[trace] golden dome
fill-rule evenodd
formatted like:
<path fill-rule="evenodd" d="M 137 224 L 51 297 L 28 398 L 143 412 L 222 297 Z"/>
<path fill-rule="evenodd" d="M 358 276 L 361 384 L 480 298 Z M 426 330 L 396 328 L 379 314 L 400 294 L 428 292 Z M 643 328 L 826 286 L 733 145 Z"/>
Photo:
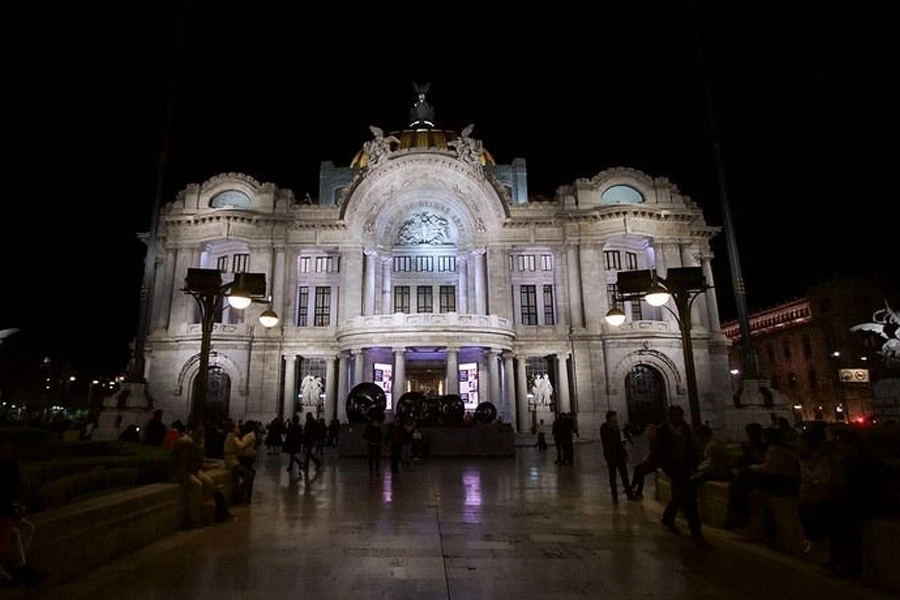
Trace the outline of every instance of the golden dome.
<path fill-rule="evenodd" d="M 422 128 L 391 132 L 387 136 L 394 136 L 399 140 L 399 144 L 392 143 L 393 156 L 401 155 L 409 153 L 417 153 L 432 152 L 453 154 L 453 149 L 447 144 L 458 137 L 458 133 L 453 131 L 429 128 Z M 354 157 L 350 164 L 351 168 L 365 168 L 368 163 L 368 156 L 364 150 L 360 150 Z M 496 164 L 491 154 L 486 149 L 481 156 L 481 164 L 485 166 Z"/>

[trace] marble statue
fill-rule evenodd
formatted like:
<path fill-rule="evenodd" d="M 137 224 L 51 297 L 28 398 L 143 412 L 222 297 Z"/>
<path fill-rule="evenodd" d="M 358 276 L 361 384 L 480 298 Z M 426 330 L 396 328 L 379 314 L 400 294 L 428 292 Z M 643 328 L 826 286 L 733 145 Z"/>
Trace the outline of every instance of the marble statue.
<path fill-rule="evenodd" d="M 374 136 L 374 139 L 365 142 L 363 148 L 368 158 L 368 165 L 371 169 L 381 164 L 389 158 L 393 151 L 391 145 L 392 143 L 399 144 L 399 139 L 392 135 L 385 137 L 382 129 L 375 126 L 370 126 L 370 129 Z"/>
<path fill-rule="evenodd" d="M 876 333 L 885 340 L 878 353 L 888 365 L 900 365 L 900 311 L 893 310 L 885 299 L 885 308 L 873 313 L 872 322 L 858 325 L 851 327 L 852 332 L 864 331 Z"/>
<path fill-rule="evenodd" d="M 475 125 L 471 124 L 463 129 L 459 137 L 448 142 L 448 146 L 454 149 L 459 160 L 474 167 L 480 171 L 482 166 L 481 159 L 484 152 L 483 142 L 470 137 Z"/>
<path fill-rule="evenodd" d="M 323 387 L 323 383 L 320 377 L 311 375 L 306 375 L 301 382 L 300 391 L 301 398 L 303 406 L 318 406 L 320 402 L 320 397 Z"/>
<path fill-rule="evenodd" d="M 542 376 L 533 378 L 532 392 L 534 399 L 534 403 L 538 405 L 548 405 L 550 404 L 553 391 L 553 387 L 549 379 L 548 374 L 544 373 Z"/>

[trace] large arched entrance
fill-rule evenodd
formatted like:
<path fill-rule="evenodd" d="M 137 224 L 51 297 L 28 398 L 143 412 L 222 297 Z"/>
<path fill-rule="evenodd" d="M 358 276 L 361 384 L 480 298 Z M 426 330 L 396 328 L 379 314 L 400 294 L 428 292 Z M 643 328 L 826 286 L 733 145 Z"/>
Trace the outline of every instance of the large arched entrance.
<path fill-rule="evenodd" d="M 666 405 L 665 384 L 662 376 L 659 371 L 649 365 L 637 364 L 631 370 L 625 378 L 625 384 L 629 423 L 642 427 L 651 424 L 658 424 L 664 422 Z"/>
<path fill-rule="evenodd" d="M 229 417 L 230 393 L 231 384 L 230 377 L 225 370 L 220 367 L 214 366 L 208 369 L 209 376 L 207 394 L 204 406 L 204 421 L 210 423 L 218 423 Z M 197 388 L 199 381 L 199 375 L 193 379 L 192 399 L 196 398 Z"/>

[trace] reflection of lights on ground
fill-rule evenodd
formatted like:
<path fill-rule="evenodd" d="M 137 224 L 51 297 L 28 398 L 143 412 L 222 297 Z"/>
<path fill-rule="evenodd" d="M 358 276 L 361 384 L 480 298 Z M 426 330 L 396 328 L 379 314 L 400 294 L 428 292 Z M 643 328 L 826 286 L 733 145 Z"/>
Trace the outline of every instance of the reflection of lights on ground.
<path fill-rule="evenodd" d="M 383 479 L 382 480 L 382 497 L 383 503 L 388 504 L 392 503 L 392 474 L 388 469 L 382 475 Z"/>
<path fill-rule="evenodd" d="M 482 506 L 482 500 L 481 477 L 479 471 L 468 471 L 464 472 L 462 477 L 463 481 L 465 496 L 465 506 Z"/>
<path fill-rule="evenodd" d="M 540 475 L 539 471 L 537 467 L 532 467 L 529 471 L 529 475 L 532 482 L 538 482 Z"/>

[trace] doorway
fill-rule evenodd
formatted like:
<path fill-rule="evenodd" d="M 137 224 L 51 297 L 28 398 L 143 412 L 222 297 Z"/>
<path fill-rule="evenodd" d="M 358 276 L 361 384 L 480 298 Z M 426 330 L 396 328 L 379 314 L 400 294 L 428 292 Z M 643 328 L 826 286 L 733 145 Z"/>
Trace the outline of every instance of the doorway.
<path fill-rule="evenodd" d="M 230 390 L 231 384 L 230 377 L 225 370 L 220 367 L 214 366 L 208 369 L 208 385 L 203 414 L 204 423 L 219 423 L 229 417 L 230 399 Z M 193 382 L 192 399 L 196 397 L 200 374 L 198 373 Z"/>
<path fill-rule="evenodd" d="M 665 418 L 666 402 L 665 385 L 662 375 L 657 369 L 645 364 L 638 364 L 633 367 L 626 377 L 625 384 L 629 423 L 642 427 L 651 424 L 661 424 Z"/>

